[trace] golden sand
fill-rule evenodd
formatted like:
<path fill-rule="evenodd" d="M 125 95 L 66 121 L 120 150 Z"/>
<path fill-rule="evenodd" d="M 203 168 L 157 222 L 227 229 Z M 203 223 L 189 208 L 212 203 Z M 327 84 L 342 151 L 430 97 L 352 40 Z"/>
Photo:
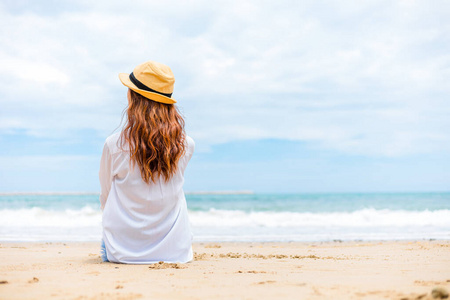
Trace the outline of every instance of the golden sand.
<path fill-rule="evenodd" d="M 0 243 L 0 299 L 406 299 L 434 299 L 432 295 L 445 298 L 445 292 L 450 291 L 450 241 L 421 241 L 416 242 L 376 242 L 288 243 L 194 243 L 195 260 L 187 264 L 160 263 L 152 265 L 127 265 L 101 262 L 99 255 L 99 243 Z"/>

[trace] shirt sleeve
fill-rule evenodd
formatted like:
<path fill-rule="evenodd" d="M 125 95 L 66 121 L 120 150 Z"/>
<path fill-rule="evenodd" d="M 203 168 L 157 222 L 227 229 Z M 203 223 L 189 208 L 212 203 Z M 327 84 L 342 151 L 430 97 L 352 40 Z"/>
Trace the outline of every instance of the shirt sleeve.
<path fill-rule="evenodd" d="M 187 136 L 186 138 L 188 147 L 187 148 L 187 154 L 186 152 L 187 159 L 189 162 L 192 157 L 195 150 L 195 143 L 193 139 L 191 137 Z"/>
<path fill-rule="evenodd" d="M 105 142 L 101 159 L 100 163 L 99 176 L 100 185 L 101 189 L 100 198 L 101 210 L 103 210 L 106 203 L 111 186 L 112 181 L 111 166 L 111 157 L 110 153 L 109 148 L 106 142 Z"/>
<path fill-rule="evenodd" d="M 186 145 L 186 151 L 183 157 L 180 159 L 179 166 L 181 169 L 183 176 L 184 174 L 184 172 L 189 162 L 193 155 L 195 148 L 195 143 L 193 139 L 191 137 L 187 136 L 185 141 Z"/>

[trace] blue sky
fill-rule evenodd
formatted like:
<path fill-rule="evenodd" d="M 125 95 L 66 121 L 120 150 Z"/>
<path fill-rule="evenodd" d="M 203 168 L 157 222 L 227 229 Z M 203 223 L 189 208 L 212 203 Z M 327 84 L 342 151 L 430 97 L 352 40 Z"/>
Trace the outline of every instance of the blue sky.
<path fill-rule="evenodd" d="M 247 190 L 259 192 L 448 191 L 450 186 L 450 4 L 446 1 L 365 1 L 357 4 L 353 1 L 168 1 L 131 1 L 125 4 L 121 1 L 4 1 L 0 3 L 0 155 L 0 192 L 29 191 L 98 191 L 98 165 L 104 140 L 119 125 L 126 102 L 126 90 L 118 79 L 118 72 L 130 72 L 138 63 L 154 60 L 170 65 L 176 77 L 174 96 L 186 119 L 188 134 L 196 140 L 196 153 L 186 173 L 186 191 Z"/>

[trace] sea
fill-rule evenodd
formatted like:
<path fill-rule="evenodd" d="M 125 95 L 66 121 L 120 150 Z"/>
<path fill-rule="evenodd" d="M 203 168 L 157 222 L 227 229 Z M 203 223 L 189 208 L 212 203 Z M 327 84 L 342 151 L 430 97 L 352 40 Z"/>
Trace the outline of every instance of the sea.
<path fill-rule="evenodd" d="M 450 240 L 450 192 L 416 193 L 321 193 L 275 194 L 241 193 L 186 193 L 191 226 L 195 241 L 200 242 L 243 241 L 248 242 L 285 242 L 360 241 L 415 240 Z M 25 194 L 0 194 L 0 241 L 101 241 L 101 213 L 98 194 L 80 193 L 47 193 Z"/>

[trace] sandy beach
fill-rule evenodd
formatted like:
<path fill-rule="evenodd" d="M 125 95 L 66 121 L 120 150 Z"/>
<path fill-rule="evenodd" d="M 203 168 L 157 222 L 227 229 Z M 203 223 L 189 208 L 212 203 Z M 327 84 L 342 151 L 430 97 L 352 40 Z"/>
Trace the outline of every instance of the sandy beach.
<path fill-rule="evenodd" d="M 0 299 L 238 299 L 433 299 L 430 292 L 438 286 L 450 291 L 450 241 L 421 241 L 403 242 L 340 242 L 317 243 L 194 243 L 195 261 L 185 264 L 127 265 L 101 262 L 98 252 L 98 243 L 0 243 Z"/>

